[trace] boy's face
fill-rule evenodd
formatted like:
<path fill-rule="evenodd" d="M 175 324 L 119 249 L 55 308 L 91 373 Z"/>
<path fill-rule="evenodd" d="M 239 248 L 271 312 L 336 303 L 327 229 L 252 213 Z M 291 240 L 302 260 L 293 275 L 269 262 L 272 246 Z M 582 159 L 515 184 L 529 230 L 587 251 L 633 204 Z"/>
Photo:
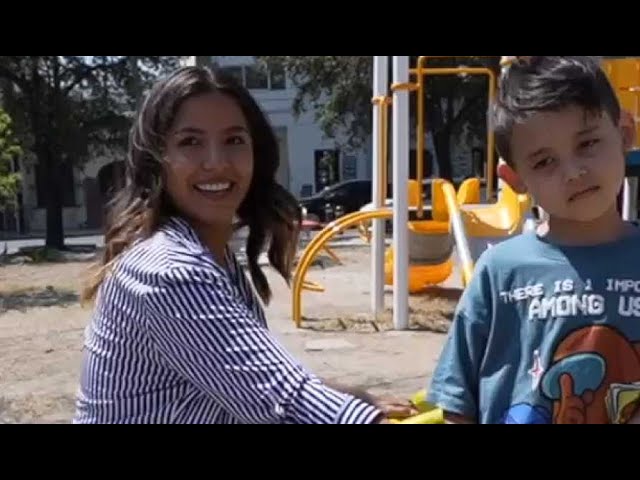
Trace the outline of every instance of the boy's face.
<path fill-rule="evenodd" d="M 514 126 L 511 142 L 511 151 L 514 168 L 504 167 L 500 169 L 500 176 L 519 192 L 527 191 L 548 214 L 556 218 L 585 222 L 599 218 L 609 211 L 615 203 L 624 178 L 625 162 L 625 151 L 631 145 L 633 128 L 629 126 L 625 116 L 618 127 L 607 113 L 599 115 L 589 114 L 579 107 L 570 107 L 560 111 L 539 113 L 524 123 Z"/>

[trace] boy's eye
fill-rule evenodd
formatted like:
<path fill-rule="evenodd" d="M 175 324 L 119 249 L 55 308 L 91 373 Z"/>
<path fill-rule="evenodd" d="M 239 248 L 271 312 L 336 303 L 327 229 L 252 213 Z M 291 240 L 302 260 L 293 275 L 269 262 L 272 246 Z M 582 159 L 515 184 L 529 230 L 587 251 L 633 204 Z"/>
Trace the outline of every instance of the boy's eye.
<path fill-rule="evenodd" d="M 533 166 L 534 170 L 540 169 L 545 167 L 549 165 L 554 161 L 553 157 L 546 157 L 536 162 Z"/>
<path fill-rule="evenodd" d="M 586 149 L 591 148 L 592 148 L 597 145 L 600 141 L 600 139 L 596 138 L 594 138 L 580 143 L 580 148 Z"/>
<path fill-rule="evenodd" d="M 201 144 L 200 140 L 196 137 L 190 136 L 192 137 L 186 137 L 180 140 L 178 143 L 179 146 L 197 146 Z"/>

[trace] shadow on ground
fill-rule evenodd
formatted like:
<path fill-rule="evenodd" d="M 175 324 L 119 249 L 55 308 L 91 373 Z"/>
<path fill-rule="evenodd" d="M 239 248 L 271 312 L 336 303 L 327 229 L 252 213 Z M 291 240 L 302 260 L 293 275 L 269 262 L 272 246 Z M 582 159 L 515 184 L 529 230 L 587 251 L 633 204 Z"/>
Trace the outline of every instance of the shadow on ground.
<path fill-rule="evenodd" d="M 10 292 L 0 292 L 0 314 L 12 310 L 26 311 L 27 309 L 39 307 L 61 306 L 65 306 L 77 303 L 79 299 L 78 293 L 71 290 L 57 289 L 53 287 L 47 287 L 43 289 L 28 289 Z"/>
<path fill-rule="evenodd" d="M 426 331 L 444 334 L 448 332 L 451 322 L 454 316 L 456 307 L 461 295 L 461 290 L 455 289 L 434 288 L 424 294 L 409 296 L 409 331 Z M 333 317 L 316 317 L 308 316 L 304 317 L 300 328 L 312 331 L 329 332 L 339 332 L 350 331 L 364 333 L 373 333 L 393 330 L 393 310 L 388 308 L 377 320 L 369 313 L 362 313 L 346 315 L 337 315 Z"/>

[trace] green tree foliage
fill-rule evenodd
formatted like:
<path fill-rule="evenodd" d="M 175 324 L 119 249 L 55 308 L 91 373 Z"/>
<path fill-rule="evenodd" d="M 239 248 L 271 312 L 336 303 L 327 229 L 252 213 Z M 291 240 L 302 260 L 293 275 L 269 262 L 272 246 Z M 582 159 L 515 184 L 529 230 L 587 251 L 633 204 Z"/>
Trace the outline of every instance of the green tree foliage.
<path fill-rule="evenodd" d="M 310 109 L 327 137 L 334 138 L 344 135 L 349 146 L 357 148 L 369 140 L 372 124 L 372 94 L 373 56 L 258 56 L 258 61 L 267 66 L 283 66 L 297 90 L 293 106 L 296 115 Z M 488 104 L 488 77 L 448 75 L 427 77 L 425 98 L 427 129 L 432 133 L 441 177 L 451 178 L 451 139 L 462 134 L 465 124 L 469 125 L 467 134 L 484 138 L 487 133 L 486 115 Z M 499 67 L 499 57 L 452 57 L 429 59 L 427 67 L 444 67 L 471 66 L 488 67 L 497 74 Z M 411 100 L 411 116 L 415 120 L 416 98 L 414 93 Z M 412 67 L 416 66 L 418 56 L 412 56 L 410 62 Z M 389 78 L 392 79 L 390 61 Z"/>
<path fill-rule="evenodd" d="M 143 92 L 158 75 L 177 67 L 181 57 L 141 56 L 96 56 L 92 57 L 72 56 L 0 56 L 0 79 L 4 84 L 4 104 L 14 119 L 25 149 L 32 153 L 37 160 L 40 173 L 48 182 L 44 203 L 46 207 L 46 243 L 48 247 L 64 249 L 64 237 L 62 217 L 63 197 L 61 172 L 64 166 L 81 164 L 97 154 L 123 151 L 132 114 Z"/>
<path fill-rule="evenodd" d="M 21 153 L 21 149 L 13 132 L 11 119 L 7 113 L 0 109 L 0 210 L 13 203 L 19 185 L 19 174 L 12 172 L 12 163 L 14 158 L 18 157 Z"/>

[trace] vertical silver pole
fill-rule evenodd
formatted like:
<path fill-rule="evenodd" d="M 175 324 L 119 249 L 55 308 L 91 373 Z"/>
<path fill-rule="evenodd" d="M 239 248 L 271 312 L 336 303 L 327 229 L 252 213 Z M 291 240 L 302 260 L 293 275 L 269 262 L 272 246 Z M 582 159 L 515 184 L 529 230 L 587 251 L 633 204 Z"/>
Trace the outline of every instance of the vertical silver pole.
<path fill-rule="evenodd" d="M 392 129 L 393 137 L 393 242 L 394 253 L 393 284 L 394 293 L 393 298 L 393 317 L 395 329 L 404 330 L 408 328 L 408 246 L 408 193 L 409 167 L 409 91 L 403 90 L 394 92 L 393 101 Z M 393 56 L 393 73 L 394 83 L 407 83 L 409 79 L 409 56 Z"/>
<path fill-rule="evenodd" d="M 372 225 L 372 256 L 371 297 L 371 307 L 373 315 L 377 319 L 384 309 L 384 261 L 385 239 L 385 219 L 375 219 Z M 381 173 L 384 153 L 380 149 L 380 137 L 382 133 L 381 128 L 380 107 L 373 105 L 373 130 L 372 134 L 373 150 L 372 161 L 373 165 L 372 172 L 372 195 L 374 208 L 378 209 L 384 206 L 381 197 L 382 192 Z M 387 94 L 389 81 L 388 76 L 388 56 L 374 56 L 374 64 L 373 93 L 374 97 L 383 96 Z"/>

